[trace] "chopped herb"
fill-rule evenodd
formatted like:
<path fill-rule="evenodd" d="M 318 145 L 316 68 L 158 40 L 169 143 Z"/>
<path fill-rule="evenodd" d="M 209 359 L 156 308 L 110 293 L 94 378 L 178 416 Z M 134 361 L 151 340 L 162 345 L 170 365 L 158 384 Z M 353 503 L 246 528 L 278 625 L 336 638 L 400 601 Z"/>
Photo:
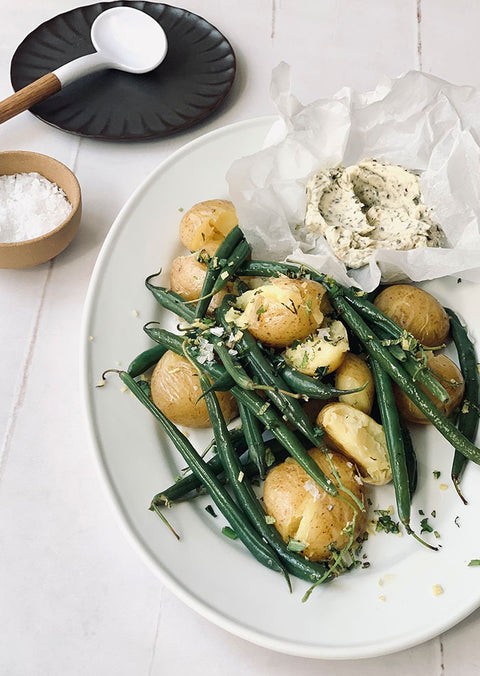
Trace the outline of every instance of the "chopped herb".
<path fill-rule="evenodd" d="M 308 356 L 307 352 L 304 352 L 304 353 L 301 364 L 300 363 L 300 368 L 304 368 L 307 366 L 308 362 Z"/>
<path fill-rule="evenodd" d="M 307 316 L 310 316 L 312 312 L 312 303 L 311 299 L 307 299 L 306 302 L 306 310 Z"/>
<path fill-rule="evenodd" d="M 436 510 L 433 510 L 431 513 L 432 518 L 436 518 Z"/>
<path fill-rule="evenodd" d="M 433 531 L 435 538 L 439 539 L 440 537 L 440 535 L 438 531 L 435 530 Z"/>
<path fill-rule="evenodd" d="M 217 515 L 214 510 L 212 506 L 210 504 L 205 507 L 205 511 L 206 511 L 212 516 L 216 518 L 217 516 Z"/>
<path fill-rule="evenodd" d="M 184 210 L 184 208 L 183 207 L 179 207 L 178 210 L 179 212 L 183 212 Z"/>
<path fill-rule="evenodd" d="M 270 515 L 266 515 L 265 518 L 266 523 L 269 524 L 274 524 L 276 521 L 275 517 L 274 517 Z"/>
<path fill-rule="evenodd" d="M 392 533 L 397 534 L 400 532 L 399 523 L 394 521 L 391 517 L 389 510 L 374 510 L 376 514 L 380 514 L 377 520 L 376 531 L 379 532 L 383 531 L 387 533 Z"/>
<path fill-rule="evenodd" d="M 256 311 L 257 316 L 259 316 L 267 311 L 263 304 L 261 305 L 260 305 Z"/>
<path fill-rule="evenodd" d="M 418 510 L 419 515 L 423 515 L 422 516 L 425 514 L 423 510 L 421 509 Z"/>
<path fill-rule="evenodd" d="M 459 517 L 458 515 L 456 518 L 455 516 L 454 522 L 456 526 L 460 528 Z"/>
<path fill-rule="evenodd" d="M 438 479 L 441 475 L 441 472 L 437 470 L 435 470 L 434 472 L 433 470 L 433 475 L 434 479 Z"/>
<path fill-rule="evenodd" d="M 222 528 L 222 534 L 231 539 L 234 540 L 238 537 L 234 530 L 229 526 L 226 526 Z"/>
<path fill-rule="evenodd" d="M 275 457 L 272 451 L 269 447 L 265 447 L 265 462 L 267 467 L 270 467 L 275 461 Z"/>
<path fill-rule="evenodd" d="M 478 566 L 480 566 L 480 559 L 472 559 L 468 564 L 469 567 Z"/>
<path fill-rule="evenodd" d="M 291 538 L 290 537 L 287 547 L 288 550 L 295 552 L 302 552 L 307 546 L 307 544 L 301 541 Z"/>
<path fill-rule="evenodd" d="M 428 522 L 428 517 L 422 519 L 420 524 L 421 526 L 421 533 L 428 532 L 433 532 L 433 528 Z"/>

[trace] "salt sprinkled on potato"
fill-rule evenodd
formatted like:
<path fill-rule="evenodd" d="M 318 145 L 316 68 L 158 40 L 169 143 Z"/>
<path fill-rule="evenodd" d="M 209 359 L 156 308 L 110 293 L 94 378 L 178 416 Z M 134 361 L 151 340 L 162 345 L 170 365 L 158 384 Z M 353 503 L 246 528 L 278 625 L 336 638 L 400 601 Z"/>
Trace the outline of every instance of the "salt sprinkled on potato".
<path fill-rule="evenodd" d="M 353 535 L 353 541 L 363 532 L 366 521 L 366 513 L 351 507 L 352 500 L 339 490 L 340 495 L 348 498 L 350 505 L 340 498 L 329 495 L 311 479 L 295 460 L 288 458 L 285 462 L 271 469 L 265 480 L 263 497 L 267 514 L 275 519 L 275 526 L 286 543 L 291 538 L 305 545 L 301 553 L 312 561 L 329 560 L 332 556 L 332 549 L 341 550 L 348 545 Z M 354 466 L 341 454 L 329 451 L 328 456 L 320 449 L 314 448 L 308 452 L 326 475 L 336 482 L 333 476 L 332 465 L 339 476 L 344 486 L 352 492 L 363 505 L 365 499 L 363 485 L 355 471 Z M 353 533 L 350 533 L 353 524 Z"/>

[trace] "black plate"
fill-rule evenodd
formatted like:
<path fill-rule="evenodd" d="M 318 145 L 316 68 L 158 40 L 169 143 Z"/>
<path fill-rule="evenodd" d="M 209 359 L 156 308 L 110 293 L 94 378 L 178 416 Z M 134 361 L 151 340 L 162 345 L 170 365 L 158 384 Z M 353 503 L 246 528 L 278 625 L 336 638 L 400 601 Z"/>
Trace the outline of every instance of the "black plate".
<path fill-rule="evenodd" d="M 18 90 L 43 75 L 76 58 L 95 51 L 90 39 L 90 26 L 100 13 L 112 7 L 129 6 L 139 9 L 153 17 L 164 29 L 168 42 L 167 56 L 161 65 L 150 73 L 138 75 L 112 70 L 101 71 L 81 78 L 45 101 L 32 107 L 31 112 L 47 123 L 74 134 L 96 138 L 133 140 L 162 137 L 187 128 L 202 120 L 214 111 L 224 99 L 231 87 L 235 76 L 235 55 L 229 42 L 217 29 L 201 17 L 184 9 L 151 2 L 121 0 L 113 2 L 102 2 L 68 11 L 42 24 L 26 37 L 16 50 L 11 63 L 11 79 L 14 89 Z"/>

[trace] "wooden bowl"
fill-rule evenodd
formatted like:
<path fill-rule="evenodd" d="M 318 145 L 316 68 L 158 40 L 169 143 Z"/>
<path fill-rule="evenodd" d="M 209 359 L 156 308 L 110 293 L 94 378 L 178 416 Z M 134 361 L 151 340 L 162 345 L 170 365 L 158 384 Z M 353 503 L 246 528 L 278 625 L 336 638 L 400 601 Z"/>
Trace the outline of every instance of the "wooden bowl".
<path fill-rule="evenodd" d="M 6 151 L 0 153 L 0 175 L 10 175 L 20 173 L 36 172 L 55 184 L 63 190 L 72 207 L 70 215 L 59 225 L 49 232 L 36 238 L 18 242 L 6 243 L 0 243 L 0 268 L 9 268 L 14 269 L 29 267 L 48 261 L 64 250 L 73 239 L 78 229 L 81 216 L 81 193 L 79 184 L 75 176 L 69 168 L 54 158 L 38 153 L 26 151 Z"/>

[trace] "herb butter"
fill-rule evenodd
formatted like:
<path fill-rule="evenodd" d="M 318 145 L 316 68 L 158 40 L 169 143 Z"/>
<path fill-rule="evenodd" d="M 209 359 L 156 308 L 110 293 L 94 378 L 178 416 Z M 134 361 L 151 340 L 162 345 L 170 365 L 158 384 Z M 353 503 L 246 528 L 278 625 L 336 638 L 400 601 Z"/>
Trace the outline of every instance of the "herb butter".
<path fill-rule="evenodd" d="M 371 159 L 366 159 L 348 168 L 338 167 L 315 173 L 307 184 L 307 202 L 305 225 L 309 234 L 315 237 L 322 234 L 336 256 L 349 268 L 359 268 L 366 264 L 375 250 L 383 248 L 405 251 L 421 247 L 439 247 L 445 239 L 441 228 L 430 218 L 430 209 L 423 203 L 417 174 L 402 167 Z"/>

